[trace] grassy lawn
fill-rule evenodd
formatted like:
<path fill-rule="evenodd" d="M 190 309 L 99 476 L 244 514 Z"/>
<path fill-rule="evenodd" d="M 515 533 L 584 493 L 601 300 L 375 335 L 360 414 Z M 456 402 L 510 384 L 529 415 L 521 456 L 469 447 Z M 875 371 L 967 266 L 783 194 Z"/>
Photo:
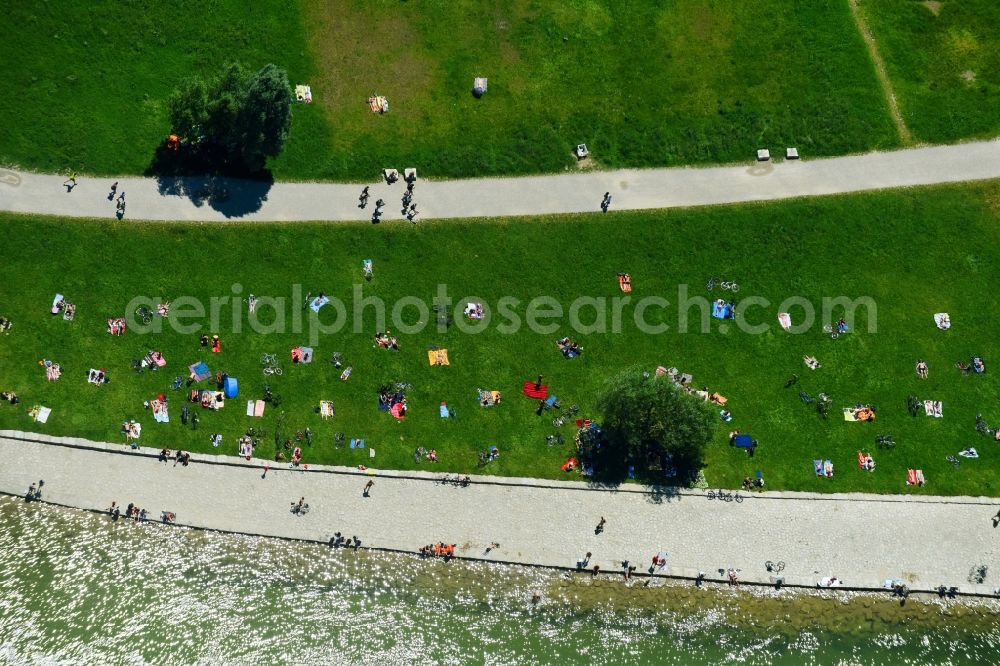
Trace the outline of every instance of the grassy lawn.
<path fill-rule="evenodd" d="M 863 0 L 861 7 L 871 28 L 891 78 L 905 121 L 917 139 L 935 143 L 975 137 L 993 137 L 1000 133 L 1000 4 L 989 0 L 969 0 L 936 2 L 888 0 Z"/>
<path fill-rule="evenodd" d="M 602 167 L 630 167 L 746 160 L 757 147 L 797 145 L 804 155 L 826 155 L 896 146 L 894 131 L 863 44 L 843 0 L 762 0 L 752 3 L 583 0 L 417 2 L 340 0 L 333 3 L 315 0 L 196 3 L 186 0 L 168 3 L 61 0 L 49 3 L 14 3 L 0 27 L 6 58 L 0 73 L 0 161 L 43 170 L 69 169 L 104 174 L 143 172 L 166 133 L 165 100 L 180 79 L 196 72 L 215 72 L 223 61 L 236 59 L 255 67 L 271 61 L 288 70 L 293 83 L 311 83 L 316 102 L 295 107 L 292 138 L 285 153 L 271 165 L 276 177 L 286 179 L 370 179 L 382 166 L 417 166 L 428 176 L 448 177 L 557 171 L 572 165 L 571 147 L 585 141 Z M 376 117 L 365 102 L 374 90 L 389 97 L 391 113 Z M 489 91 L 481 101 L 469 94 L 474 76 L 489 77 Z"/>
<path fill-rule="evenodd" d="M 998 448 L 974 431 L 975 415 L 1000 425 L 996 324 L 988 289 L 1000 282 L 1000 182 L 987 184 L 685 211 L 575 216 L 511 222 L 485 220 L 419 225 L 198 225 L 124 224 L 3 216 L 0 261 L 10 278 L 0 298 L 0 313 L 15 321 L 11 333 L 0 337 L 0 389 L 18 391 L 23 405 L 0 404 L 0 426 L 116 441 L 121 420 L 136 417 L 143 425 L 142 444 L 235 455 L 240 434 L 251 424 L 274 430 L 279 410 L 269 408 L 263 420 L 245 417 L 245 399 L 261 397 L 261 353 L 277 352 L 285 373 L 270 383 L 283 398 L 287 432 L 309 427 L 317 434 L 305 462 L 475 472 L 478 451 L 496 444 L 502 456 L 487 467 L 489 473 L 557 478 L 572 446 L 546 446 L 553 415 L 535 416 L 536 403 L 519 394 L 521 383 L 541 373 L 564 404 L 580 404 L 582 416 L 593 416 L 594 395 L 608 376 L 626 366 L 676 366 L 729 398 L 735 426 L 761 441 L 754 459 L 726 445 L 727 424 L 720 424 L 705 470 L 710 484 L 736 487 L 744 476 L 761 468 L 771 489 L 997 494 Z M 740 281 L 739 299 L 761 296 L 772 304 L 748 311 L 748 321 L 770 324 L 770 331 L 754 336 L 712 319 L 709 333 L 678 333 L 676 310 L 653 308 L 646 320 L 669 322 L 672 329 L 657 335 L 640 332 L 626 306 L 621 332 L 574 333 L 564 322 L 552 333 L 500 332 L 500 317 L 478 335 L 430 327 L 400 337 L 401 351 L 373 349 L 374 311 L 366 308 L 360 334 L 347 330 L 319 338 L 313 365 L 291 365 L 289 349 L 308 340 L 307 325 L 298 333 L 232 332 L 232 308 L 221 308 L 222 353 L 213 354 L 199 346 L 197 333 L 106 335 L 104 318 L 119 314 L 136 294 L 167 298 L 229 296 L 238 282 L 246 293 L 292 298 L 294 284 L 344 300 L 351 313 L 353 284 L 391 305 L 406 295 L 431 301 L 441 283 L 458 304 L 473 296 L 493 307 L 503 295 L 521 300 L 514 310 L 523 321 L 528 300 L 546 294 L 566 307 L 579 296 L 621 297 L 615 275 L 624 269 L 632 273 L 635 299 L 657 294 L 675 302 L 679 283 L 706 297 L 705 279 L 712 274 Z M 818 328 L 795 336 L 776 326 L 777 305 L 792 295 L 812 301 L 840 296 L 870 296 L 877 305 L 877 330 L 869 334 L 863 308 L 852 332 L 833 341 Z M 182 394 L 168 391 L 170 380 L 198 359 L 238 377 L 242 393 L 219 412 L 203 411 L 197 432 L 180 424 Z M 400 423 L 375 405 L 380 383 L 408 381 L 409 416 Z M 942 419 L 907 415 L 906 396 L 910 393 L 945 404 Z M 158 373 L 133 374 L 128 363 L 152 348 L 163 352 L 169 365 Z M 171 423 L 157 425 L 141 404 L 162 391 L 171 398 Z M 876 423 L 845 423 L 839 409 L 861 402 L 878 407 Z M 824 390 L 835 400 L 829 422 L 799 400 L 800 389 L 814 396 Z M 66 322 L 47 313 L 56 291 L 77 304 L 76 321 Z M 378 455 L 333 446 L 335 431 L 366 439 Z M 553 344 L 562 334 L 576 337 L 585 349 L 581 357 L 566 361 Z M 979 353 L 987 360 L 987 374 L 963 376 L 952 364 Z M 450 349 L 450 367 L 428 367 L 426 351 L 433 344 Z M 500 406 L 481 409 L 475 398 L 477 387 L 504 392 Z M 972 444 L 982 456 L 955 469 L 944 458 Z M 872 474 L 859 472 L 854 458 L 861 447 L 873 452 L 879 468 Z M 829 457 L 837 468 L 833 480 L 814 477 L 811 460 Z M 923 490 L 905 488 L 906 468 L 922 467 L 929 482 Z M 104 367 L 113 381 L 100 389 L 84 381 L 89 367 Z M 60 362 L 66 372 L 59 382 L 45 382 L 42 357 Z M 48 425 L 34 424 L 25 411 L 38 403 L 54 408 Z M 348 382 L 327 361 L 336 350 L 355 368 Z M 440 464 L 413 462 L 417 446 L 438 449 Z M 313 411 L 321 399 L 334 400 L 337 416 L 325 422 Z M 892 433 L 899 444 L 892 450 L 873 449 L 875 434 Z M 955 325 L 946 333 L 935 328 L 932 314 L 948 311 Z M 363 257 L 376 262 L 373 282 L 360 281 Z M 913 372 L 917 357 L 928 361 L 931 378 L 920 381 Z M 443 421 L 437 411 L 443 400 L 458 412 L 457 418 Z M 813 373 L 801 363 L 809 353 L 824 365 Z M 411 325 L 423 317 L 411 306 L 402 318 Z M 268 438 L 257 455 L 271 458 L 275 444 Z M 208 441 L 214 431 L 226 437 L 217 451 Z M 319 318 L 329 325 L 337 314 L 327 306 Z M 782 388 L 792 372 L 802 377 L 796 387 Z M 302 305 L 290 302 L 286 329 Z M 572 443 L 573 427 L 560 429 Z"/>

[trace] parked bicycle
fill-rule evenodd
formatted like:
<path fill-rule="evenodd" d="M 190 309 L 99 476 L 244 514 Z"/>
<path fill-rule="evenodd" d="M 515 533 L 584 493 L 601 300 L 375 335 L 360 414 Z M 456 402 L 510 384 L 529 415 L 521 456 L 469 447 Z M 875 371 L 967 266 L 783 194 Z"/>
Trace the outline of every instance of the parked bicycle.
<path fill-rule="evenodd" d="M 785 566 L 786 566 L 784 561 L 773 562 L 769 560 L 766 561 L 764 566 L 768 572 L 779 573 L 784 570 Z"/>
<path fill-rule="evenodd" d="M 875 440 L 876 444 L 879 448 L 888 449 L 896 447 L 896 442 L 891 434 L 881 435 L 881 434 L 876 436 Z"/>
<path fill-rule="evenodd" d="M 738 503 L 742 503 L 744 498 L 737 490 L 735 493 L 721 489 L 715 490 L 707 490 L 707 499 L 718 499 L 725 502 L 730 502 L 734 501 Z"/>
<path fill-rule="evenodd" d="M 722 289 L 727 291 L 738 292 L 740 287 L 735 281 L 725 281 L 717 277 L 710 277 L 706 284 L 706 288 L 708 291 L 712 291 L 716 285 Z"/>
<path fill-rule="evenodd" d="M 265 375 L 282 375 L 282 369 L 277 364 L 277 359 L 275 354 L 264 354 L 261 358 L 262 370 Z"/>
<path fill-rule="evenodd" d="M 149 324 L 151 321 L 153 315 L 152 311 L 148 308 L 144 306 L 139 306 L 135 311 L 135 315 L 137 320 L 144 324 Z"/>

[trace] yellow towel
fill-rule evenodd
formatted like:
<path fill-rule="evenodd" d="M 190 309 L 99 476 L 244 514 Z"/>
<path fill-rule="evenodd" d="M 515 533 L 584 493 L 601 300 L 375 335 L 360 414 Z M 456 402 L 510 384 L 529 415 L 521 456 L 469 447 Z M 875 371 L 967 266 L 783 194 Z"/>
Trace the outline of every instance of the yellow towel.
<path fill-rule="evenodd" d="M 438 365 L 450 365 L 448 357 L 448 349 L 439 349 L 437 350 L 432 350 L 428 351 L 428 359 L 431 366 Z"/>

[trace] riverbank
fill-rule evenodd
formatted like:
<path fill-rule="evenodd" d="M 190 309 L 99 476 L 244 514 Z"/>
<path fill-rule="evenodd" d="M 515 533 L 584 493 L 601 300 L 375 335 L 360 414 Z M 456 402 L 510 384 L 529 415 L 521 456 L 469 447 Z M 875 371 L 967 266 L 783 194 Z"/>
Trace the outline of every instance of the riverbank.
<path fill-rule="evenodd" d="M 772 583 L 764 561 L 785 561 L 784 584 L 811 587 L 822 577 L 837 576 L 847 589 L 881 589 L 884 579 L 903 579 L 912 591 L 931 591 L 939 585 L 957 586 L 962 593 L 992 595 L 992 578 L 975 585 L 967 580 L 971 567 L 992 563 L 1000 554 L 991 520 L 997 509 L 990 499 L 765 493 L 750 496 L 741 503 L 710 500 L 700 491 L 664 492 L 647 488 L 601 489 L 582 483 L 476 477 L 468 488 L 441 484 L 437 475 L 328 467 L 303 469 L 271 468 L 264 474 L 264 461 L 198 456 L 188 467 L 157 461 L 158 450 L 0 430 L 0 492 L 23 495 L 30 484 L 44 478 L 44 501 L 91 511 L 104 511 L 113 501 L 145 507 L 154 520 L 165 510 L 176 514 L 176 524 L 194 528 L 326 543 L 335 532 L 359 537 L 366 548 L 415 553 L 424 544 L 441 541 L 456 544 L 456 555 L 466 559 L 572 569 L 590 552 L 588 568 L 597 565 L 602 572 L 621 572 L 621 562 L 627 560 L 641 572 L 648 570 L 652 556 L 666 550 L 668 566 L 653 572 L 659 575 L 720 577 L 720 570 L 737 569 L 742 582 Z M 311 509 L 303 515 L 292 514 L 289 506 L 303 496 Z M 601 516 L 608 520 L 602 533 L 594 533 Z M 368 498 L 362 493 L 369 479 L 374 482 Z"/>

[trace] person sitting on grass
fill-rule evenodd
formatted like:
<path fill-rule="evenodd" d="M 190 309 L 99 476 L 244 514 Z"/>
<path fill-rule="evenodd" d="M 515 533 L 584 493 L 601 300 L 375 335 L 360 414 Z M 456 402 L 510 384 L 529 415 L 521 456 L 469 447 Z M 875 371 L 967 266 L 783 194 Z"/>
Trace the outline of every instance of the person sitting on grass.
<path fill-rule="evenodd" d="M 580 355 L 583 350 L 575 341 L 572 341 L 569 337 L 565 337 L 557 341 L 557 345 L 566 358 L 573 358 Z"/>
<path fill-rule="evenodd" d="M 972 368 L 975 373 L 985 373 L 985 365 L 983 360 L 980 356 L 976 356 L 972 358 Z"/>
<path fill-rule="evenodd" d="M 427 460 L 434 463 L 438 462 L 438 457 L 437 453 L 435 449 L 431 449 L 426 456 Z"/>
<path fill-rule="evenodd" d="M 16 393 L 11 391 L 5 391 L 0 394 L 0 398 L 8 402 L 9 404 L 14 405 L 18 404 L 19 399 Z"/>
<path fill-rule="evenodd" d="M 0 333 L 6 333 L 10 330 L 12 326 L 12 322 L 8 318 L 4 317 L 0 317 Z"/>

